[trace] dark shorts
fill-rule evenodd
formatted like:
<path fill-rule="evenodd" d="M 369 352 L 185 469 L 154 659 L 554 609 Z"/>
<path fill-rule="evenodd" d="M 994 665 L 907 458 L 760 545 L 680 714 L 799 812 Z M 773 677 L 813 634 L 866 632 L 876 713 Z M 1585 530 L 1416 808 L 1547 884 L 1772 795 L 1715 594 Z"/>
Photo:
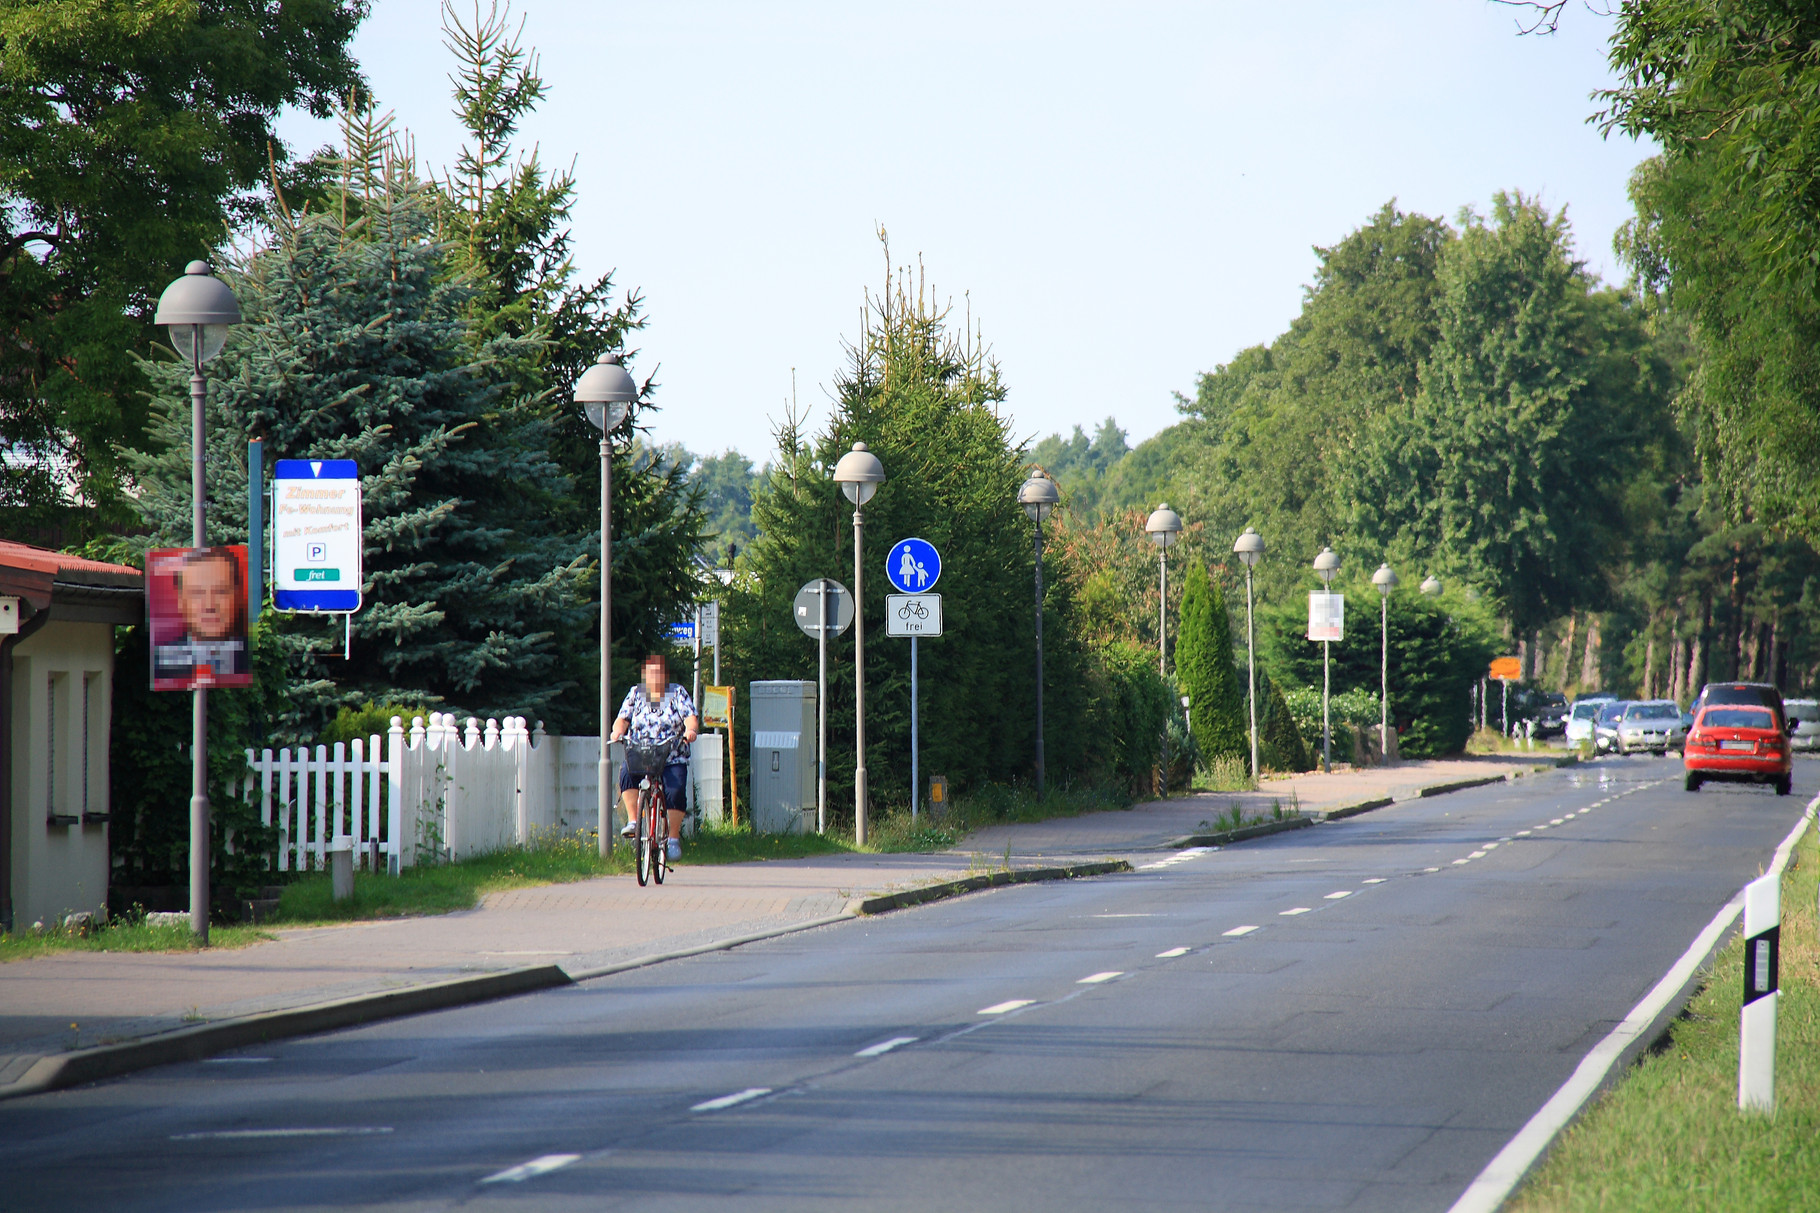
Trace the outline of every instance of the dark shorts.
<path fill-rule="evenodd" d="M 663 789 L 667 805 L 671 810 L 682 811 L 684 807 L 684 791 L 687 778 L 687 765 L 683 763 L 672 763 L 665 766 L 662 776 Z M 646 776 L 633 772 L 629 767 L 621 766 L 618 786 L 622 792 L 636 788 Z"/>

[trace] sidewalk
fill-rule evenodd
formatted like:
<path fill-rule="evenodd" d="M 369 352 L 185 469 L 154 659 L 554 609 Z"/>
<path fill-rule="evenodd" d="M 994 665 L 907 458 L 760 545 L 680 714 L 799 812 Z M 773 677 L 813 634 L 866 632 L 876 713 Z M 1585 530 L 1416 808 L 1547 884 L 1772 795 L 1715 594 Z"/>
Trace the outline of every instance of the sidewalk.
<path fill-rule="evenodd" d="M 1404 800 L 1458 781 L 1501 778 L 1560 758 L 1540 750 L 1534 755 L 1403 764 L 1399 767 L 1271 780 L 1257 793 L 1205 793 L 1074 818 L 990 827 L 969 836 L 955 852 L 904 855 L 836 855 L 794 860 L 678 868 L 662 888 L 639 888 L 629 875 L 490 894 L 475 910 L 438 916 L 275 931 L 276 941 L 240 949 L 186 953 L 67 953 L 0 965 L 0 1099 L 28 1084 L 20 1082 L 40 1059 L 169 1035 L 200 1038 L 199 1028 L 338 1002 L 347 1007 L 338 1023 L 401 1013 L 398 1009 L 360 1011 L 361 1000 L 481 975 L 520 972 L 531 985 L 559 983 L 631 962 L 809 926 L 858 913 L 861 899 L 965 878 L 1009 863 L 1013 870 L 1124 856 L 1162 848 L 1201 832 L 1237 802 L 1250 814 L 1269 813 L 1273 803 L 1309 816 L 1388 799 Z M 273 1035 L 321 1029 L 274 1026 Z M 498 995 L 478 988 L 466 1000 Z M 184 1056 L 210 1051 L 198 1042 Z"/>

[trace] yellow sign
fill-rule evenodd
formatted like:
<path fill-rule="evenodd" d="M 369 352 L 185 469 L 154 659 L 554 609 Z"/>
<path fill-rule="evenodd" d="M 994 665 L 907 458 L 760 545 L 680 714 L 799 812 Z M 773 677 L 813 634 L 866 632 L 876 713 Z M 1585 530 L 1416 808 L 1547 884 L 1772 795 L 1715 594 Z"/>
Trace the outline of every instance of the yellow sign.
<path fill-rule="evenodd" d="M 1495 658 L 1490 662 L 1489 677 L 1495 680 L 1515 681 L 1521 679 L 1521 662 L 1517 656 Z"/>
<path fill-rule="evenodd" d="M 733 686 L 710 686 L 703 687 L 702 720 L 706 727 L 731 727 Z"/>

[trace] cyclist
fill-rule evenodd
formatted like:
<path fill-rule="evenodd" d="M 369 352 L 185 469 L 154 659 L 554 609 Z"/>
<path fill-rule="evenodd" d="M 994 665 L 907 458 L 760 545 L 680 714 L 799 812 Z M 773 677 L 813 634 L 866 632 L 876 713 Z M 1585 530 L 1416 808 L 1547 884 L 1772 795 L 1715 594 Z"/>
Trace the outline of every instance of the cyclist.
<path fill-rule="evenodd" d="M 680 738 L 660 778 L 668 812 L 668 859 L 679 859 L 683 799 L 690 745 L 699 735 L 700 722 L 688 690 L 681 685 L 668 683 L 666 658 L 654 653 L 643 660 L 641 683 L 630 690 L 620 708 L 610 737 L 614 741 L 624 740 L 629 733 L 633 742 L 640 744 L 660 744 Z M 628 839 L 637 836 L 637 789 L 641 776 L 622 766 L 619 782 L 626 823 L 620 834 Z"/>

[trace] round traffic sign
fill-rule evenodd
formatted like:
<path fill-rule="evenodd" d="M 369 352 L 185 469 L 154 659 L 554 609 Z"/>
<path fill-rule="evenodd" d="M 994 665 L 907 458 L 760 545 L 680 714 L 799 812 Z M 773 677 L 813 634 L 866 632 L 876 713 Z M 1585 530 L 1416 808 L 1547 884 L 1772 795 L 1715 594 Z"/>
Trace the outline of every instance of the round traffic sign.
<path fill-rule="evenodd" d="M 888 579 L 899 592 L 906 594 L 919 594 L 933 590 L 941 575 L 941 558 L 934 546 L 922 539 L 913 537 L 902 540 L 891 549 L 886 560 L 886 571 Z"/>
<path fill-rule="evenodd" d="M 840 636 L 851 626 L 854 614 L 853 598 L 844 585 L 831 579 L 819 579 L 805 583 L 793 601 L 793 617 L 797 625 L 807 635 L 813 638 L 821 637 L 824 620 L 828 636 Z"/>

